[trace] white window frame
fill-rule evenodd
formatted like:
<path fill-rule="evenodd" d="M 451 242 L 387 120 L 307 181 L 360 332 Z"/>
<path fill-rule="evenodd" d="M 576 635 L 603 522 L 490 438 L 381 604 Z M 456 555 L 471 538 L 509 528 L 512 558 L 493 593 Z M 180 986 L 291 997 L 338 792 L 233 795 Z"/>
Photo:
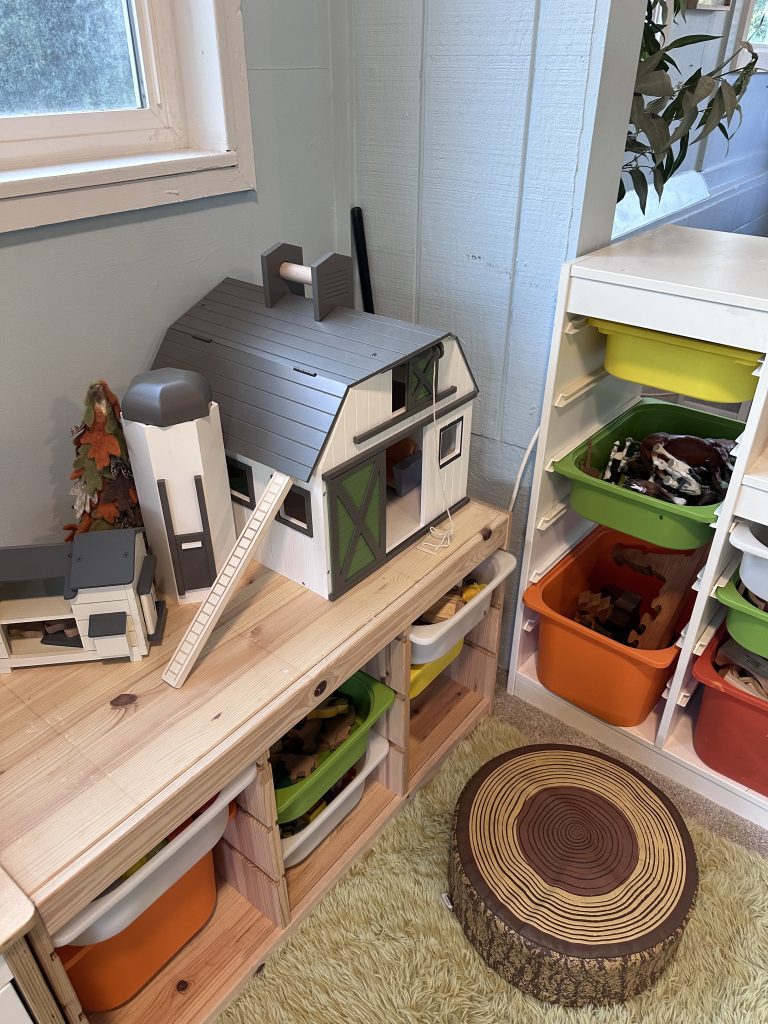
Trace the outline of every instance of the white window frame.
<path fill-rule="evenodd" d="M 241 3 L 233 0 L 134 0 L 147 104 L 141 109 L 0 119 L 0 232 L 183 201 L 189 199 L 252 189 L 256 186 Z"/>
<path fill-rule="evenodd" d="M 748 0 L 738 21 L 738 36 L 735 42 L 737 45 L 744 40 L 748 41 L 747 37 L 752 20 L 756 0 Z M 768 44 L 753 44 L 752 45 L 758 56 L 758 61 L 757 66 L 761 71 L 768 70 Z M 746 63 L 747 57 L 745 56 L 742 61 Z"/>

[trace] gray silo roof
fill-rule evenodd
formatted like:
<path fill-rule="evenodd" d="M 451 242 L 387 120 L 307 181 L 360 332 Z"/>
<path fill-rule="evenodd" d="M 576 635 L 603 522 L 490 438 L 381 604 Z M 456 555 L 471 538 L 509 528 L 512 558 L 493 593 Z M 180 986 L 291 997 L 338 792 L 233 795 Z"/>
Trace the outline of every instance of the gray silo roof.
<path fill-rule="evenodd" d="M 428 349 L 448 335 L 444 332 L 346 308 L 336 308 L 320 322 L 314 320 L 311 300 L 289 294 L 271 308 L 264 306 L 262 287 L 227 278 L 173 324 L 164 337 L 153 366 L 195 370 L 207 377 L 220 410 L 226 448 L 303 481 L 309 480 L 349 387 L 387 370 Z"/>

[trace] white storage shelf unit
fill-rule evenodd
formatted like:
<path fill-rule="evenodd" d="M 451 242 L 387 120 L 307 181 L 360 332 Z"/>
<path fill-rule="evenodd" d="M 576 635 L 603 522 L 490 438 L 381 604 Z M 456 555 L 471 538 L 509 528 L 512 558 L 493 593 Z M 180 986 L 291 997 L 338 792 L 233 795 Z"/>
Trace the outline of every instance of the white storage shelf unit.
<path fill-rule="evenodd" d="M 522 605 L 522 593 L 595 527 L 568 507 L 570 483 L 552 471 L 552 464 L 637 401 L 643 388 L 607 374 L 603 366 L 605 338 L 585 321 L 587 317 L 611 320 L 766 354 L 768 350 L 768 239 L 677 227 L 665 227 L 590 254 L 564 267 L 561 279 L 525 543 L 508 690 L 606 744 L 768 828 L 768 798 L 708 768 L 695 754 L 692 741 L 695 712 L 688 702 L 696 686 L 690 668 L 723 618 L 723 609 L 713 596 L 718 585 L 727 580 L 741 556 L 728 542 L 738 515 L 768 524 L 768 370 L 760 363 L 756 390 L 736 452 L 735 467 L 727 495 L 718 510 L 709 557 L 694 586 L 698 592 L 690 621 L 678 642 L 682 651 L 666 694 L 643 723 L 633 728 L 612 727 L 545 689 L 536 675 L 537 617 Z"/>

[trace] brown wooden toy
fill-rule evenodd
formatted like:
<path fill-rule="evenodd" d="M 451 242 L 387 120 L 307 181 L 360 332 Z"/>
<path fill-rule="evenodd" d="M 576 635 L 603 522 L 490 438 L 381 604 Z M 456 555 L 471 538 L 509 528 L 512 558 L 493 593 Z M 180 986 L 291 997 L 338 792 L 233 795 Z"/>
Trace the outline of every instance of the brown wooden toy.
<path fill-rule="evenodd" d="M 348 737 L 355 720 L 355 713 L 354 709 L 342 717 L 332 720 L 326 724 L 320 736 L 317 748 L 318 751 L 328 750 L 333 751 Z"/>

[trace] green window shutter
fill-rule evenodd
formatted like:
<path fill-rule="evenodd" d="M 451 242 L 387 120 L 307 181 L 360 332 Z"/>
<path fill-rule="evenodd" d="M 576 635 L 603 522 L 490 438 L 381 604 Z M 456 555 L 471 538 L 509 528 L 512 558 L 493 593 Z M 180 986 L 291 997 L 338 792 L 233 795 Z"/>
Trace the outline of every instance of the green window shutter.
<path fill-rule="evenodd" d="M 429 351 L 413 358 L 408 361 L 408 389 L 407 393 L 409 409 L 433 397 L 433 391 L 436 383 L 434 371 L 439 359 L 439 351 L 436 347 Z"/>
<path fill-rule="evenodd" d="M 383 562 L 386 553 L 384 543 L 383 485 L 384 463 L 383 452 L 371 459 L 365 461 L 330 481 L 328 487 L 331 539 L 332 585 L 333 593 L 341 593 L 364 571 Z"/>

